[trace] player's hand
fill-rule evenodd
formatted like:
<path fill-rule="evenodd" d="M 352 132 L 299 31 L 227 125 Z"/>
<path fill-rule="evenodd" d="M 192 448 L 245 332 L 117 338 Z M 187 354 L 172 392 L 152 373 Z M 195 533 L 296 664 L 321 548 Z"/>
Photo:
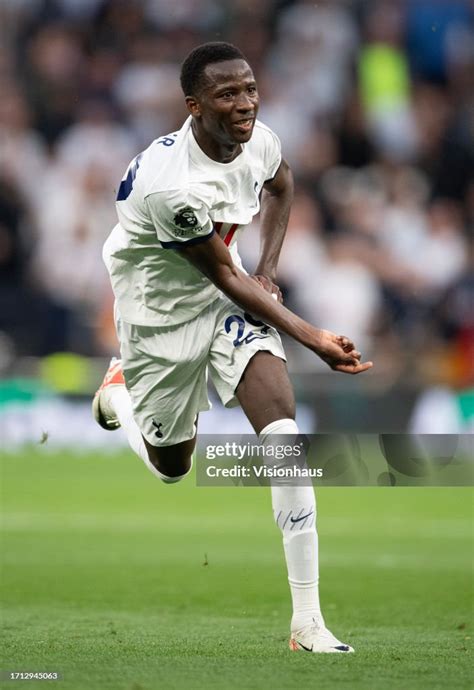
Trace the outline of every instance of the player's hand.
<path fill-rule="evenodd" d="M 355 345 L 350 339 L 345 336 L 339 336 L 329 331 L 323 330 L 319 330 L 318 341 L 312 349 L 317 354 L 334 370 L 344 373 L 353 374 L 361 373 L 370 369 L 374 364 L 370 361 L 361 364 L 361 353 L 355 349 Z"/>
<path fill-rule="evenodd" d="M 269 292 L 272 296 L 275 295 L 274 299 L 276 299 L 281 305 L 283 302 L 283 297 L 280 288 L 275 284 L 266 276 L 259 274 L 249 276 L 262 287 L 265 291 Z"/>

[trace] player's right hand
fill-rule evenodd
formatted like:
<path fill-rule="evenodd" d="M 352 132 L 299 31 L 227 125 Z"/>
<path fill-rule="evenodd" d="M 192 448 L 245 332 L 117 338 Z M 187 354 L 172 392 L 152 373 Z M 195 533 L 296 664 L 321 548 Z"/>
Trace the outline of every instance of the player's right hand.
<path fill-rule="evenodd" d="M 338 335 L 326 330 L 318 330 L 318 335 L 317 342 L 311 349 L 333 369 L 333 370 L 349 374 L 358 374 L 366 371 L 374 366 L 372 361 L 361 363 L 361 353 L 356 349 L 354 344 L 348 337 Z"/>

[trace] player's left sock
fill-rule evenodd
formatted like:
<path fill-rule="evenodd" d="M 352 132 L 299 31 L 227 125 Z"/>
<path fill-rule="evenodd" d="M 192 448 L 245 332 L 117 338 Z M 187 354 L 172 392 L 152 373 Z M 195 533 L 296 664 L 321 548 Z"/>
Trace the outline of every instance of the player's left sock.
<path fill-rule="evenodd" d="M 282 485 L 278 480 L 274 480 L 271 488 L 274 517 L 283 535 L 283 541 L 293 606 L 293 614 L 291 624 L 291 631 L 301 630 L 317 621 L 319 625 L 324 626 L 324 621 L 320 610 L 319 593 L 318 537 L 316 530 L 316 504 L 313 486 Z M 279 434 L 296 436 L 299 432 L 296 422 L 290 419 L 282 419 L 268 425 L 260 432 L 260 439 L 265 446 L 277 440 Z"/>

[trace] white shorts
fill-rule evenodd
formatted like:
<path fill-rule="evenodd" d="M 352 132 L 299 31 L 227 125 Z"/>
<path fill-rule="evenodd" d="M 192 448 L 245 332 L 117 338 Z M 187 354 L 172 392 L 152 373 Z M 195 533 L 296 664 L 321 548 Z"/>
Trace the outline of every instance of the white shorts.
<path fill-rule="evenodd" d="M 144 437 L 154 446 L 170 446 L 193 438 L 196 432 L 196 417 L 199 412 L 210 409 L 207 387 L 208 370 L 224 406 L 231 407 L 239 404 L 234 393 L 250 359 L 259 351 L 268 351 L 286 361 L 280 336 L 274 328 L 254 319 L 223 294 L 191 321 L 167 328 L 132 325 L 123 321 L 116 310 L 116 323 L 126 386 L 131 395 L 134 417 Z"/>

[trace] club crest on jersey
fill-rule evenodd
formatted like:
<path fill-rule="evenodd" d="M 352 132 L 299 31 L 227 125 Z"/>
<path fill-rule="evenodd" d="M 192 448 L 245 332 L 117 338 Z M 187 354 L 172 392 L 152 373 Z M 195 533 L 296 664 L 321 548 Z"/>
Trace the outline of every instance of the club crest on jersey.
<path fill-rule="evenodd" d="M 182 237 L 192 234 L 201 230 L 201 226 L 198 224 L 198 220 L 192 208 L 190 207 L 185 207 L 177 212 L 174 217 L 173 221 L 176 227 L 175 235 Z"/>

